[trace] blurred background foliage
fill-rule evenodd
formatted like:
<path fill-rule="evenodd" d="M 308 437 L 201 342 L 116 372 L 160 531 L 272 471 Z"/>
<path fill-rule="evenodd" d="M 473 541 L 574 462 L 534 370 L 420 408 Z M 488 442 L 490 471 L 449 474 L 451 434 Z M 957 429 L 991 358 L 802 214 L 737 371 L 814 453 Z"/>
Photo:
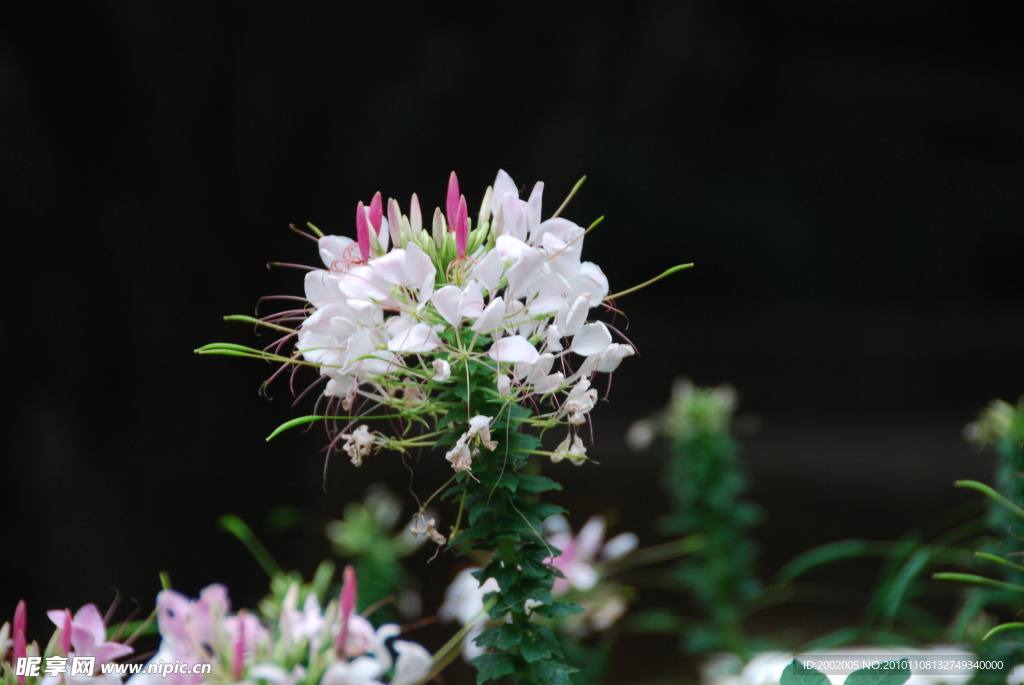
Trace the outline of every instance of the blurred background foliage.
<path fill-rule="evenodd" d="M 337 461 L 323 484 L 322 434 L 262 439 L 293 414 L 283 386 L 269 403 L 256 393 L 270 367 L 194 357 L 192 349 L 213 339 L 252 342 L 251 331 L 221 322 L 224 313 L 250 313 L 259 295 L 300 292 L 299 275 L 263 269 L 268 260 L 313 263 L 317 255 L 286 226 L 311 221 L 327 231 L 351 234 L 352 206 L 379 190 L 406 203 L 414 190 L 428 207 L 442 204 L 448 172 L 456 169 L 472 206 L 500 166 L 525 183 L 544 179 L 549 198 L 563 196 L 583 173 L 589 179 L 567 215 L 581 223 L 606 215 L 584 248 L 619 290 L 685 260 L 697 268 L 621 301 L 640 354 L 616 373 L 609 403 L 594 409 L 595 466 L 556 466 L 574 527 L 600 512 L 647 543 L 661 540 L 652 521 L 670 508 L 658 482 L 668 456 L 664 447 L 632 455 L 622 441 L 628 425 L 664 406 L 674 377 L 685 374 L 704 386 L 730 381 L 743 397 L 734 425 L 743 438 L 752 499 L 767 515 L 750 533 L 761 551 L 757 575 L 767 579 L 800 551 L 846 537 L 887 541 L 974 495 L 948 487 L 956 477 L 989 481 L 993 459 L 962 441 L 960 430 L 990 398 L 1020 395 L 1024 344 L 1024 141 L 1020 2 L 680 2 L 475 4 L 11 2 L 0 5 L 0 221 L 4 262 L 5 435 L 0 489 L 8 519 L 0 529 L 0 608 L 28 599 L 31 624 L 42 625 L 45 609 L 124 595 L 150 607 L 164 569 L 187 595 L 216 580 L 230 585 L 235 605 L 255 605 L 267 580 L 215 521 L 229 511 L 249 522 L 277 560 L 309 577 L 331 550 L 322 528 L 376 480 L 407 496 L 410 474 L 395 457 L 373 458 L 360 471 Z M 878 571 L 867 561 L 834 571 L 864 592 L 850 595 L 850 612 L 791 605 L 759 613 L 747 628 L 754 635 L 810 625 L 823 632 L 858 620 Z M 626 637 L 610 665 L 612 678 L 634 679 L 676 668 L 676 638 Z M 420 569 L 424 608 L 436 608 L 457 564 L 424 549 L 402 563 Z M 430 493 L 448 474 L 436 457 L 423 454 L 412 487 Z M 309 534 L 264 522 L 280 504 L 303 510 Z M 640 607 L 681 602 L 679 595 L 641 588 Z M 444 641 L 427 627 L 413 639 Z"/>

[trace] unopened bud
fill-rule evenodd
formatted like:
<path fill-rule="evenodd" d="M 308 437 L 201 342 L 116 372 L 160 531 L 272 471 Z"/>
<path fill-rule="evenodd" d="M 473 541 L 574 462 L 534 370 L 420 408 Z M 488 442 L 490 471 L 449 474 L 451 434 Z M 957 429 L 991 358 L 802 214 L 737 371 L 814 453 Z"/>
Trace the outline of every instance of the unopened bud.
<path fill-rule="evenodd" d="M 445 220 L 440 208 L 436 208 L 433 218 L 432 229 L 433 238 L 438 248 L 443 248 L 445 235 L 447 229 Z"/>
<path fill-rule="evenodd" d="M 493 190 L 491 186 L 488 186 L 481 204 L 478 216 L 478 227 L 481 226 L 490 219 L 491 215 Z"/>
<path fill-rule="evenodd" d="M 422 215 L 418 197 L 414 192 L 411 198 L 409 221 L 414 235 L 418 235 L 422 229 Z"/>

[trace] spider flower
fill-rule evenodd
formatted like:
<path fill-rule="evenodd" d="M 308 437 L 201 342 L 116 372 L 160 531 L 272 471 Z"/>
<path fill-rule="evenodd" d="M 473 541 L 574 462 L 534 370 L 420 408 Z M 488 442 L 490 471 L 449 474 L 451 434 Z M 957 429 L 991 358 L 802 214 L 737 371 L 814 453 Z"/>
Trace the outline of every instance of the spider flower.
<path fill-rule="evenodd" d="M 510 403 L 550 408 L 537 414 L 538 425 L 568 424 L 571 433 L 565 448 L 551 454 L 555 462 L 567 457 L 580 464 L 587 457 L 576 432 L 585 423 L 598 395 L 590 386 L 595 374 L 611 374 L 635 349 L 608 323 L 592 318 L 603 309 L 611 311 L 608 280 L 598 265 L 581 259 L 586 229 L 559 215 L 542 221 L 544 183 L 536 183 L 528 200 L 520 200 L 516 184 L 503 170 L 484 194 L 477 225 L 473 226 L 455 172 L 450 175 L 445 211 L 435 210 L 431 232 L 424 228 L 418 198 L 414 194 L 407 217 L 395 199 L 388 200 L 386 217 L 379 192 L 368 205 L 357 203 L 355 238 L 315 233 L 321 264 L 305 274 L 304 297 L 278 296 L 304 305 L 257 319 L 245 318 L 284 334 L 263 352 L 233 345 L 209 345 L 199 352 L 255 356 L 281 362 L 283 367 L 312 367 L 320 377 L 306 390 L 318 389 L 320 414 L 305 419 L 325 418 L 333 450 L 344 450 L 357 467 L 367 455 L 382 449 L 402 451 L 427 445 L 415 440 L 373 433 L 358 423 L 361 417 L 383 415 L 400 418 L 404 425 L 428 415 L 439 417 L 448 411 L 434 400 L 439 393 L 467 383 L 468 367 L 491 369 L 496 390 Z M 467 427 L 461 440 L 446 453 L 455 472 L 471 472 L 477 448 L 472 427 Z M 484 432 L 483 445 L 492 445 Z"/>

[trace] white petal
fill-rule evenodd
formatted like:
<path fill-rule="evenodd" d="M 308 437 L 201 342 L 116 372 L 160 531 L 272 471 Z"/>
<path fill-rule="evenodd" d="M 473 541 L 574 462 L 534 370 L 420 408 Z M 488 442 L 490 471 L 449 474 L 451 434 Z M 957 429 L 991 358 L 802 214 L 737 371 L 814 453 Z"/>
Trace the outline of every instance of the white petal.
<path fill-rule="evenodd" d="M 547 257 L 546 262 L 550 269 L 569 279 L 577 275 L 580 269 L 580 257 L 582 238 L 578 238 L 574 241 L 565 242 L 550 232 L 543 235 L 543 246 Z M 578 229 L 581 235 L 583 229 Z"/>
<path fill-rule="evenodd" d="M 321 237 L 318 241 L 318 247 L 321 258 L 326 266 L 330 269 L 335 261 L 342 260 L 346 249 L 355 242 L 350 237 L 329 235 Z"/>
<path fill-rule="evenodd" d="M 509 175 L 503 170 L 499 170 L 493 186 L 492 203 L 492 214 L 497 215 L 500 206 L 505 193 L 511 193 L 518 201 L 518 191 L 517 187 Z"/>
<path fill-rule="evenodd" d="M 381 253 L 384 253 L 388 251 L 390 240 L 390 233 L 388 224 L 388 220 L 386 216 L 382 216 L 380 229 L 377 234 L 378 236 L 378 242 L 381 249 Z"/>
<path fill-rule="evenodd" d="M 517 262 L 507 271 L 508 291 L 511 297 L 520 297 L 541 273 L 544 266 L 544 256 L 540 251 L 534 248 L 526 248 L 522 252 Z"/>
<path fill-rule="evenodd" d="M 399 248 L 388 253 L 381 257 L 371 260 L 370 263 L 376 273 L 384 280 L 394 285 L 409 285 L 405 283 L 406 257 L 406 251 Z"/>
<path fill-rule="evenodd" d="M 536 279 L 529 289 L 527 295 L 528 309 L 531 316 L 547 314 L 555 312 L 569 304 L 572 293 L 571 287 L 565 279 L 557 273 L 552 272 Z"/>
<path fill-rule="evenodd" d="M 532 364 L 536 363 L 540 356 L 536 349 L 531 345 L 527 339 L 520 336 L 509 336 L 501 339 L 490 348 L 488 354 L 493 360 L 505 363 L 524 362 Z"/>
<path fill-rule="evenodd" d="M 503 317 L 505 316 L 505 304 L 502 297 L 498 297 L 493 300 L 483 311 L 472 327 L 472 331 L 486 335 L 490 333 L 501 326 Z"/>
<path fill-rule="evenodd" d="M 543 182 L 538 181 L 535 185 L 528 200 L 528 206 L 527 215 L 529 231 L 531 235 L 538 230 L 541 223 L 541 215 L 542 197 L 544 186 Z"/>
<path fill-rule="evenodd" d="M 501 260 L 507 264 L 515 262 L 520 256 L 523 250 L 530 248 L 522 239 L 509 235 L 503 235 L 497 237 L 495 245 L 497 251 L 500 256 Z"/>
<path fill-rule="evenodd" d="M 447 322 L 453 326 L 457 326 L 462 318 L 459 311 L 459 302 L 462 292 L 458 287 L 449 285 L 442 288 L 433 293 L 431 300 L 438 312 Z"/>
<path fill-rule="evenodd" d="M 461 315 L 466 318 L 475 319 L 481 315 L 485 307 L 479 282 L 473 281 L 466 286 L 461 295 L 458 304 L 458 309 Z"/>
<path fill-rule="evenodd" d="M 543 234 L 550 232 L 566 243 L 570 242 L 571 231 L 573 228 L 580 229 L 580 227 L 570 220 L 561 217 L 557 217 L 542 222 L 535 233 L 531 237 L 531 241 L 536 245 L 542 245 Z"/>
<path fill-rule="evenodd" d="M 441 342 L 438 337 L 427 324 L 417 323 L 411 327 L 404 333 L 391 340 L 388 344 L 388 349 L 392 351 L 409 353 L 428 352 L 437 348 Z"/>
<path fill-rule="evenodd" d="M 528 231 L 526 212 L 526 203 L 518 200 L 517 196 L 510 193 L 505 193 L 502 199 L 503 220 L 504 222 L 503 234 L 508 235 L 524 242 L 527 237 Z"/>
<path fill-rule="evenodd" d="M 585 591 L 594 587 L 598 580 L 598 575 L 596 570 L 592 567 L 586 564 L 577 562 L 572 564 L 569 568 L 564 570 L 566 578 L 573 587 L 579 590 Z"/>
<path fill-rule="evenodd" d="M 597 322 L 592 324 L 585 324 L 577 335 L 573 337 L 571 350 L 575 353 L 581 356 L 590 356 L 602 352 L 610 345 L 612 340 L 611 335 L 605 325 L 601 322 Z"/>
<path fill-rule="evenodd" d="M 416 287 L 419 291 L 419 302 L 426 302 L 433 292 L 436 275 L 436 268 L 428 256 L 415 243 L 411 243 L 406 251 L 406 285 Z"/>
<path fill-rule="evenodd" d="M 429 672 L 432 666 L 432 655 L 420 645 L 411 641 L 395 640 L 393 646 L 398 655 L 395 666 L 395 673 L 389 685 L 409 685 L 423 679 Z"/>
<path fill-rule="evenodd" d="M 497 249 L 493 249 L 477 264 L 472 273 L 472 277 L 478 281 L 484 289 L 490 292 L 495 290 L 500 282 L 504 272 L 505 266 Z M 505 236 L 499 236 L 499 240 Z"/>
<path fill-rule="evenodd" d="M 629 345 L 613 343 L 604 351 L 598 364 L 595 371 L 606 373 L 611 373 L 616 369 L 624 358 L 635 355 L 634 349 Z"/>
<path fill-rule="evenodd" d="M 579 333 L 585 323 L 590 306 L 590 301 L 589 296 L 584 294 L 577 297 L 572 306 L 563 311 L 560 311 L 556 320 L 559 329 L 563 331 L 566 337 L 572 337 Z"/>
<path fill-rule="evenodd" d="M 604 539 L 606 525 L 604 517 L 600 515 L 594 515 L 587 522 L 579 532 L 576 537 L 577 547 L 577 559 L 584 561 L 589 561 L 594 558 L 597 553 L 600 549 Z"/>
<path fill-rule="evenodd" d="M 318 309 L 343 296 L 338 286 L 338 277 L 324 270 L 315 270 L 307 273 L 304 280 L 305 292 L 306 297 L 312 305 Z"/>
<path fill-rule="evenodd" d="M 562 372 L 556 372 L 545 377 L 534 384 L 534 391 L 541 394 L 549 394 L 557 391 L 565 385 L 565 378 Z"/>
<path fill-rule="evenodd" d="M 568 279 L 577 295 L 589 293 L 591 297 L 592 306 L 597 306 L 608 294 L 609 289 L 607 278 L 596 264 L 589 262 L 582 262 L 578 274 Z"/>
<path fill-rule="evenodd" d="M 600 557 L 604 560 L 610 560 L 627 554 L 637 548 L 639 543 L 638 537 L 633 533 L 627 532 L 616 536 L 607 542 L 601 550 Z"/>
<path fill-rule="evenodd" d="M 375 302 L 393 302 L 390 290 L 390 286 L 371 266 L 366 265 L 353 268 L 339 276 L 339 286 L 341 290 L 347 297 Z"/>

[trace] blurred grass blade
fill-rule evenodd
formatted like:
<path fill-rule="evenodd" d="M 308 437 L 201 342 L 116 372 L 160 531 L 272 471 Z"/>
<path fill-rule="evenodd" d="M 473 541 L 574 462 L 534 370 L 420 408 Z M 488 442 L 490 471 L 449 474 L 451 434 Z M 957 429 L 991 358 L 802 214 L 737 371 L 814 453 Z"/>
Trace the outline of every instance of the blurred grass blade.
<path fill-rule="evenodd" d="M 973 489 L 981 492 L 1000 504 L 1019 517 L 1024 519 L 1024 509 L 1014 504 L 987 485 L 976 481 L 968 480 L 960 480 L 955 482 L 955 486 Z"/>
<path fill-rule="evenodd" d="M 978 584 L 1013 591 L 1019 593 L 1024 594 L 1024 586 L 1016 585 L 973 574 L 953 573 L 935 573 L 932 577 L 939 580 L 950 580 Z"/>
<path fill-rule="evenodd" d="M 265 571 L 272 578 L 283 575 L 283 571 L 272 557 L 268 551 L 245 522 L 237 516 L 230 514 L 220 516 L 219 523 L 220 527 L 233 535 L 242 542 Z"/>
<path fill-rule="evenodd" d="M 1007 630 L 1024 628 L 1024 623 L 1018 622 L 1012 622 L 995 626 L 983 636 L 982 641 L 986 640 L 990 637 L 1000 632 Z"/>

